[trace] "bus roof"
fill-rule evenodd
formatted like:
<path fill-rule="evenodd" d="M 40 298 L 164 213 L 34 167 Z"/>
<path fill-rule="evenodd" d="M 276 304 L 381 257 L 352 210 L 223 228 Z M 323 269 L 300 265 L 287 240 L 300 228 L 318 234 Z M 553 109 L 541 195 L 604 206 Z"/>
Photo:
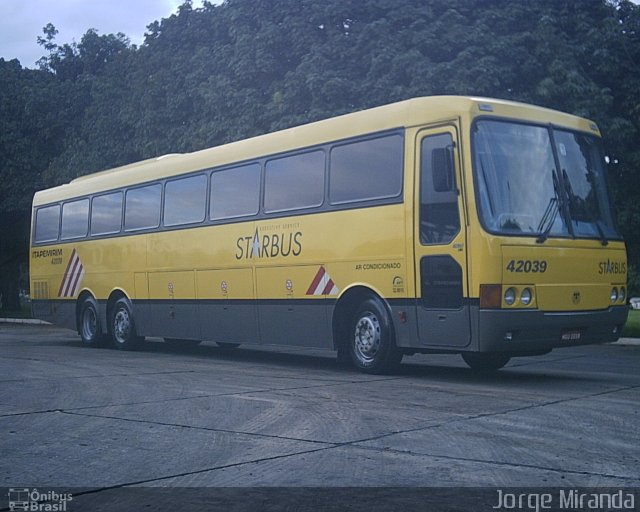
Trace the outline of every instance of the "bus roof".
<path fill-rule="evenodd" d="M 209 169 L 333 141 L 396 128 L 404 128 L 464 118 L 469 119 L 481 115 L 521 119 L 546 124 L 550 123 L 600 135 L 597 126 L 589 120 L 549 109 L 516 102 L 489 98 L 454 96 L 433 96 L 415 98 L 339 116 L 189 153 L 165 155 L 78 177 L 69 183 L 37 192 L 34 197 L 33 206 L 58 201 L 77 196 L 110 190 L 194 171 Z"/>

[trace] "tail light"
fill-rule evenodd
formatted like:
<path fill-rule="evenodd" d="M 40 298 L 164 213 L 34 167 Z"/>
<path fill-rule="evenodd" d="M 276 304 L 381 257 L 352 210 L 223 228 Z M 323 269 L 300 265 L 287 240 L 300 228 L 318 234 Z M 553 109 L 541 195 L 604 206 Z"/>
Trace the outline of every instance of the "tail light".
<path fill-rule="evenodd" d="M 501 308 L 502 300 L 502 286 L 499 284 L 480 284 L 480 308 L 485 309 L 497 309 Z"/>

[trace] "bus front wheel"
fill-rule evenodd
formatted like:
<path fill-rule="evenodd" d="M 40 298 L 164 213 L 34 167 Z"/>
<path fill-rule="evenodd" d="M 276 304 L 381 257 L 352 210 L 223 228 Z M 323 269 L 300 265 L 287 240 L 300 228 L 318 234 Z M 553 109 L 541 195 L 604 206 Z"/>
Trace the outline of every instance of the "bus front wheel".
<path fill-rule="evenodd" d="M 461 354 L 464 361 L 472 370 L 480 372 L 490 372 L 499 370 L 507 364 L 511 358 L 509 354 L 493 353 L 478 353 L 466 352 Z"/>
<path fill-rule="evenodd" d="M 135 326 L 133 312 L 128 300 L 121 298 L 114 305 L 111 317 L 111 333 L 113 342 L 116 348 L 122 350 L 135 350 L 140 346 L 144 338 L 137 336 Z"/>
<path fill-rule="evenodd" d="M 393 336 L 393 327 L 390 316 L 381 301 L 376 298 L 370 298 L 363 301 L 355 311 L 349 332 L 348 348 L 352 361 L 357 368 L 363 372 L 376 374 L 387 373 L 396 369 L 400 362 L 403 354 L 396 348 Z"/>

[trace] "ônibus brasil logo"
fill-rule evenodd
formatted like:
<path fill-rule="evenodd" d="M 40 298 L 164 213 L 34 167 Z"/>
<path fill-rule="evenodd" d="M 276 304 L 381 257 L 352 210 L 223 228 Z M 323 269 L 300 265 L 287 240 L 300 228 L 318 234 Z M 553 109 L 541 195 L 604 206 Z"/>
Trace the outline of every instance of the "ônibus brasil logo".
<path fill-rule="evenodd" d="M 35 488 L 31 489 L 27 488 L 9 488 L 8 492 L 9 508 L 10 512 L 19 511 L 48 512 L 63 512 L 67 511 L 67 503 L 73 500 L 72 493 L 61 493 L 51 490 L 41 492 Z"/>

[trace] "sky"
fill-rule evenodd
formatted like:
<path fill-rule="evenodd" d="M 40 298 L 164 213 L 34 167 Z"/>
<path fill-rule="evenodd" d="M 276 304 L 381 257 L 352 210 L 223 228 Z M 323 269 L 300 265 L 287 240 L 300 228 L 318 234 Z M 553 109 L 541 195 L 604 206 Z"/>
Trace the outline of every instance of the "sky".
<path fill-rule="evenodd" d="M 59 31 L 55 41 L 59 44 L 80 42 L 82 35 L 90 28 L 96 29 L 100 35 L 122 32 L 129 37 L 132 43 L 138 45 L 143 42 L 146 26 L 157 20 L 169 17 L 184 0 L 0 0 L 0 58 L 7 60 L 18 59 L 23 67 L 36 68 L 35 62 L 47 53 L 37 42 L 37 37 L 42 35 L 42 28 L 50 21 Z M 202 5 L 202 0 L 194 0 L 193 5 L 196 9 Z M 640 0 L 631 0 L 637 4 Z M 211 3 L 220 3 L 221 0 L 215 1 Z"/>
<path fill-rule="evenodd" d="M 48 23 L 52 23 L 59 32 L 54 40 L 59 44 L 79 42 L 86 31 L 91 28 L 97 29 L 99 35 L 121 32 L 128 36 L 133 44 L 142 44 L 147 25 L 162 18 L 167 18 L 177 10 L 184 0 L 0 0 L 0 58 L 7 60 L 18 59 L 23 67 L 36 68 L 35 62 L 48 52 L 37 44 L 37 37 L 43 35 L 42 28 Z M 202 2 L 198 0 L 193 2 L 194 8 L 200 7 Z"/>

